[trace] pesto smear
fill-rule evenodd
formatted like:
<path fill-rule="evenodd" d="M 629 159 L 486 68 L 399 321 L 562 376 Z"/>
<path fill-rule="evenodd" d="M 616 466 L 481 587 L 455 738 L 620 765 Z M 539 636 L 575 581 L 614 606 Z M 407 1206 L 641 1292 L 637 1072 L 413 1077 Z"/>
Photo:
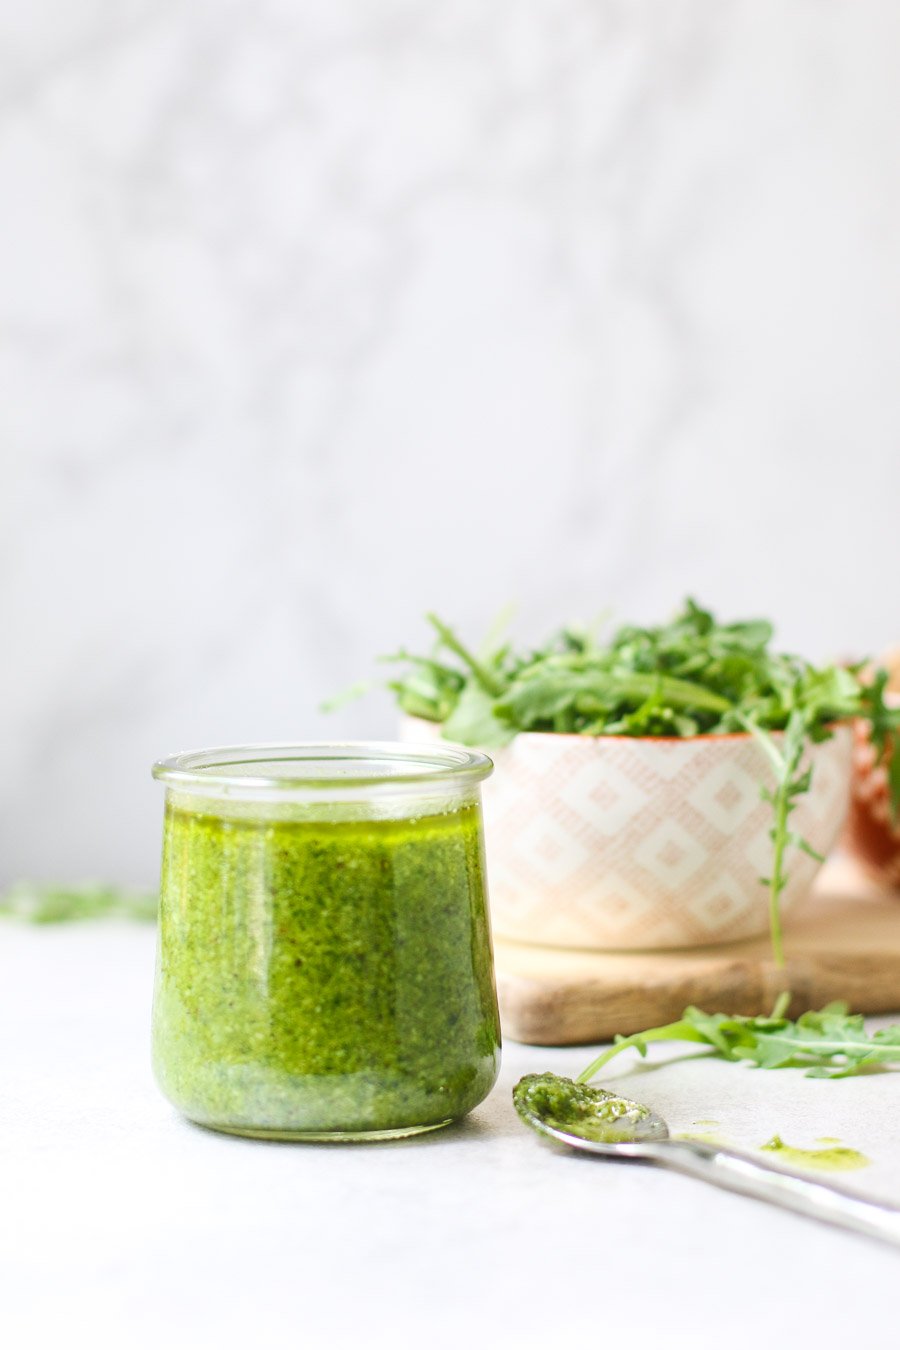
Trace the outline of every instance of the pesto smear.
<path fill-rule="evenodd" d="M 857 1170 L 870 1165 L 870 1159 L 859 1151 L 852 1148 L 840 1145 L 838 1140 L 832 1139 L 825 1141 L 832 1146 L 818 1149 L 804 1149 L 791 1146 L 785 1143 L 780 1136 L 776 1135 L 762 1146 L 762 1150 L 777 1154 L 781 1160 L 801 1168 L 825 1171 L 836 1171 Z"/>
<path fill-rule="evenodd" d="M 163 1091 L 189 1118 L 212 1127 L 271 1137 L 366 1135 L 415 1132 L 461 1117 L 487 1095 L 498 1073 L 500 1037 L 486 906 L 480 811 L 477 804 L 409 819 L 306 819 L 245 804 L 243 811 L 180 794 L 166 806 L 158 961 L 154 1011 L 154 1068 Z"/>

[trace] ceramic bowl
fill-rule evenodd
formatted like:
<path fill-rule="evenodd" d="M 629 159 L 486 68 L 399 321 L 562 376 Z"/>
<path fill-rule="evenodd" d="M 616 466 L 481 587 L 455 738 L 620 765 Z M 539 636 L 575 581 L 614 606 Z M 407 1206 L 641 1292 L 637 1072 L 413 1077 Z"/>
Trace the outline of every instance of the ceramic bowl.
<path fill-rule="evenodd" d="M 496 936 L 528 943 L 583 949 L 661 949 L 728 942 L 765 933 L 768 927 L 768 891 L 759 881 L 771 871 L 771 807 L 760 798 L 760 785 L 773 786 L 773 775 L 761 747 L 748 735 L 703 736 L 686 740 L 522 733 L 506 748 L 489 751 L 497 770 L 485 785 L 484 804 L 492 921 Z M 831 740 L 810 748 L 814 788 L 798 800 L 790 825 L 824 855 L 839 835 L 849 796 L 852 729 L 841 725 Z M 788 859 L 789 882 L 781 898 L 784 914 L 807 892 L 819 865 L 813 858 L 794 848 Z M 408 719 L 407 735 L 440 734 L 435 725 Z"/>

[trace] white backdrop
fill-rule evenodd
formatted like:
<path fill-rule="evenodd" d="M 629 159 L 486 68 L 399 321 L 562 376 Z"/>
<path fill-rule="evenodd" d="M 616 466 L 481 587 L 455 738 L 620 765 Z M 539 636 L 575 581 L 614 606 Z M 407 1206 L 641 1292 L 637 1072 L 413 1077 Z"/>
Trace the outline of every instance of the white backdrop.
<path fill-rule="evenodd" d="M 0 7 L 0 419 L 2 453 L 0 882 L 24 876 L 154 881 L 162 801 L 148 764 L 164 751 L 226 741 L 392 732 L 391 705 L 378 697 L 325 720 L 318 700 L 369 672 L 375 653 L 427 638 L 420 614 L 432 606 L 473 636 L 507 600 L 519 602 L 518 634 L 536 639 L 562 619 L 613 607 L 619 618 L 662 618 L 688 589 L 734 616 L 760 612 L 776 618 L 784 643 L 814 656 L 875 650 L 900 636 L 897 598 L 900 369 L 900 8 L 891 0 L 491 0 L 173 0 L 6 0 Z"/>

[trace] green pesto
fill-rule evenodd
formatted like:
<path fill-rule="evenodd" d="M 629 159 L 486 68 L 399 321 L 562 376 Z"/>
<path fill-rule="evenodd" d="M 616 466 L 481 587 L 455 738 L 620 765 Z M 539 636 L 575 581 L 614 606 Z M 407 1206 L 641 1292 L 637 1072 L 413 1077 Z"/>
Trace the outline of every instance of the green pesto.
<path fill-rule="evenodd" d="M 776 1153 L 781 1160 L 802 1168 L 825 1171 L 835 1171 L 856 1170 L 870 1165 L 870 1159 L 857 1150 L 843 1146 L 834 1146 L 818 1149 L 800 1149 L 786 1144 L 776 1135 L 761 1147 L 763 1151 Z M 833 1144 L 837 1144 L 837 1140 L 828 1140 Z"/>
<path fill-rule="evenodd" d="M 717 1147 L 730 1147 L 729 1142 L 722 1136 L 716 1132 L 704 1130 L 705 1131 L 696 1131 L 680 1132 L 674 1136 L 678 1140 L 705 1144 Z"/>
<path fill-rule="evenodd" d="M 692 1122 L 692 1126 L 701 1128 L 678 1133 L 675 1138 L 679 1140 L 703 1143 L 715 1146 L 727 1146 L 726 1142 L 718 1132 L 720 1121 L 709 1119 L 699 1119 Z"/>
<path fill-rule="evenodd" d="M 441 1124 L 464 1115 L 487 1095 L 498 1074 L 500 1037 L 487 916 L 479 807 L 472 805 L 441 814 L 398 820 L 223 819 L 209 802 L 195 810 L 166 807 L 153 1045 L 155 1073 L 166 1095 L 193 1121 L 236 1132 L 280 1136 L 406 1132 Z"/>
<path fill-rule="evenodd" d="M 525 1123 L 534 1126 L 535 1119 L 547 1126 L 594 1142 L 611 1143 L 630 1141 L 641 1136 L 641 1127 L 652 1118 L 649 1109 L 602 1089 L 594 1089 L 554 1074 L 528 1074 L 516 1084 L 513 1093 L 514 1106 Z"/>

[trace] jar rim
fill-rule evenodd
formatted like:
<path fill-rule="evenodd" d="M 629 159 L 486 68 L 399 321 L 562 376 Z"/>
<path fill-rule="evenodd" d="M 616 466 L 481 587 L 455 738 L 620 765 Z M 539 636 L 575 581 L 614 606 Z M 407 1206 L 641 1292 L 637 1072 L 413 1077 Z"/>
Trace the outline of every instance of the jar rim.
<path fill-rule="evenodd" d="M 372 788 L 448 786 L 480 782 L 494 770 L 490 757 L 459 745 L 386 741 L 308 741 L 249 744 L 179 752 L 156 761 L 151 769 L 154 778 L 176 788 L 278 794 L 286 791 L 307 790 L 331 792 Z"/>

